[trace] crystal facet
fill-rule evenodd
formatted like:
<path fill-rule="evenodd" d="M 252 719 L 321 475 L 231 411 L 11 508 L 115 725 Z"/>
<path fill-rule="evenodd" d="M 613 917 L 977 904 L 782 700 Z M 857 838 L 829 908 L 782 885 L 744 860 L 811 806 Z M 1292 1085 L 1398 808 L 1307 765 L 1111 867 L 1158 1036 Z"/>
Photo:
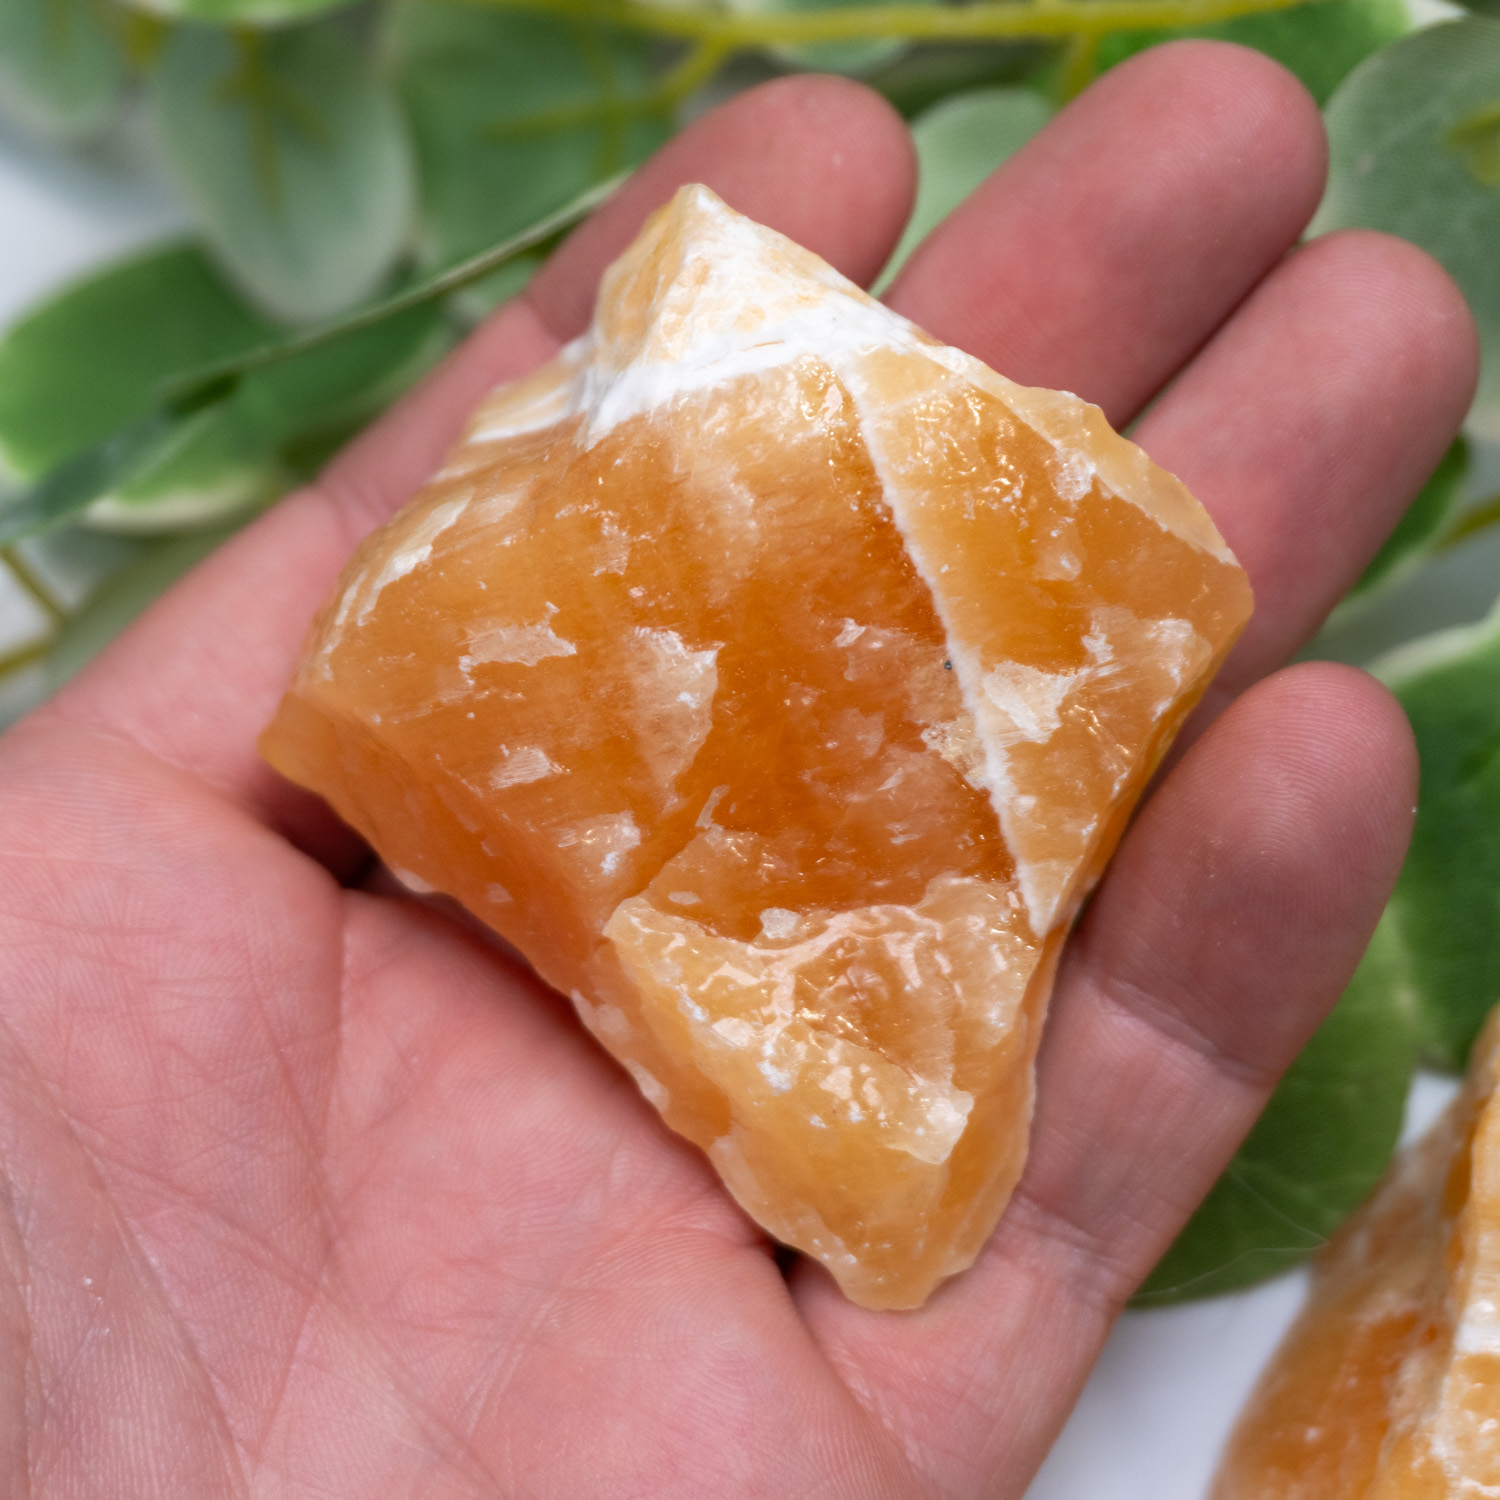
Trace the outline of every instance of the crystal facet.
<path fill-rule="evenodd" d="M 1016 386 L 886 310 L 814 256 L 695 188 L 684 188 L 604 277 L 593 329 L 541 371 L 490 396 L 441 473 L 355 556 L 322 616 L 263 748 L 283 773 L 323 794 L 399 872 L 453 896 L 518 947 L 566 995 L 671 1126 L 703 1147 L 740 1203 L 773 1234 L 823 1261 L 855 1301 L 910 1307 L 976 1256 L 1024 1162 L 1038 1032 L 1062 935 L 1169 740 L 1250 614 L 1244 575 L 1195 500 L 1074 396 Z"/>
<path fill-rule="evenodd" d="M 1213 1491 L 1214 1500 L 1454 1500 L 1500 1494 L 1500 1094 L 1500 1019 L 1496 1015 L 1476 1045 L 1465 1088 L 1426 1137 L 1401 1154 L 1372 1197 L 1319 1256 L 1308 1306 L 1283 1343 L 1240 1419 Z"/>

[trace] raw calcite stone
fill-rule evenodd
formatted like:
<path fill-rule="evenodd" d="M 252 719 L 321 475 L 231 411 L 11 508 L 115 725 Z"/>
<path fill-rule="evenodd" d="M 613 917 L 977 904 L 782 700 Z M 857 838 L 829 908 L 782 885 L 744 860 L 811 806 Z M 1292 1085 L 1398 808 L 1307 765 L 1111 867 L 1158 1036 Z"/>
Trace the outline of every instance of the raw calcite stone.
<path fill-rule="evenodd" d="M 283 773 L 323 794 L 409 882 L 451 894 L 520 949 L 566 995 L 671 1126 L 703 1147 L 740 1203 L 775 1236 L 821 1259 L 858 1302 L 911 1307 L 975 1256 L 1002 1211 L 1025 1157 L 1038 1032 L 1063 932 L 1166 745 L 1250 613 L 1245 578 L 1197 502 L 1074 396 L 1018 387 L 886 310 L 811 254 L 694 188 L 684 188 L 604 277 L 593 329 L 537 374 L 491 395 L 442 472 L 351 560 L 263 745 Z"/>
<path fill-rule="evenodd" d="M 1213 1492 L 1215 1500 L 1472 1500 L 1500 1494 L 1500 1097 L 1500 1017 L 1493 1017 L 1476 1047 L 1464 1090 L 1426 1138 L 1402 1154 L 1372 1198 L 1319 1256 L 1308 1306 L 1285 1340 L 1239 1421 Z"/>

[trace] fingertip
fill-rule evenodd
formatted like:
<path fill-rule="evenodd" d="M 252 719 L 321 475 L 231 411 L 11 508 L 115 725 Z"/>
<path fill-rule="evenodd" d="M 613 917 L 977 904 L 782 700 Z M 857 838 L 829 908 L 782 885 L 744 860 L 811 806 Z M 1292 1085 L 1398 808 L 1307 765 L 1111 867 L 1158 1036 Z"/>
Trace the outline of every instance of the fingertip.
<path fill-rule="evenodd" d="M 1458 288 L 1434 260 L 1405 241 L 1366 230 L 1321 235 L 1281 261 L 1198 354 L 1133 434 L 1152 459 L 1179 477 L 1204 504 L 1255 587 L 1257 612 L 1190 729 L 1195 733 L 1227 698 L 1284 661 L 1317 630 L 1337 601 L 1351 588 L 1437 466 L 1468 410 L 1478 375 L 1478 346 L 1472 318 Z"/>
<path fill-rule="evenodd" d="M 1261 779 L 1268 804 L 1274 804 L 1282 838 L 1308 847 L 1312 831 L 1348 857 L 1330 860 L 1330 874 L 1352 881 L 1351 897 L 1371 905 L 1370 926 L 1394 882 L 1409 840 L 1418 789 L 1417 751 L 1408 718 L 1389 689 L 1365 671 L 1340 663 L 1310 660 L 1278 671 L 1245 694 L 1226 717 L 1225 729 L 1236 738 L 1232 751 Z"/>
<path fill-rule="evenodd" d="M 572 338 L 588 324 L 599 274 L 632 239 L 645 219 L 686 182 L 704 182 L 732 207 L 815 252 L 856 283 L 868 284 L 884 265 L 910 213 L 916 178 L 915 151 L 902 119 L 886 100 L 860 83 L 832 76 L 798 75 L 770 81 L 733 98 L 683 131 L 635 174 L 610 203 L 575 233 L 531 283 L 530 301 L 558 338 Z"/>
<path fill-rule="evenodd" d="M 1221 1057 L 1238 1059 L 1248 1071 L 1279 1072 L 1341 992 L 1360 957 L 1395 882 L 1410 835 L 1418 780 L 1411 728 L 1390 692 L 1366 673 L 1337 663 L 1309 662 L 1282 670 L 1250 688 L 1225 711 L 1164 780 L 1127 836 L 1079 936 L 1084 966 L 1157 996 L 1158 1011 L 1188 1016 Z M 1202 981 L 1209 973 L 1220 975 L 1216 990 Z"/>
<path fill-rule="evenodd" d="M 438 369 L 336 458 L 323 477 L 323 486 L 349 520 L 351 542 L 389 514 L 436 468 L 484 392 L 541 364 L 588 325 L 600 276 L 632 240 L 648 216 L 686 182 L 704 182 L 739 211 L 786 234 L 862 285 L 879 274 L 906 222 L 915 188 L 915 152 L 903 120 L 879 94 L 848 79 L 798 74 L 751 89 L 710 112 L 670 141 L 553 255 L 520 297 L 508 303 L 475 331 Z"/>
<path fill-rule="evenodd" d="M 936 336 L 964 348 L 1019 383 L 1073 390 L 1102 407 L 1117 426 L 1128 421 L 1296 242 L 1320 200 L 1326 169 L 1326 140 L 1317 107 L 1294 77 L 1259 53 L 1226 43 L 1190 41 L 1154 47 L 1106 73 L 990 177 L 918 248 L 890 293 L 891 305 Z"/>
<path fill-rule="evenodd" d="M 916 189 L 917 159 L 913 140 L 902 117 L 882 95 L 854 80 L 831 74 L 776 79 L 748 95 L 757 112 L 768 113 L 778 126 L 788 158 L 795 152 L 805 155 L 803 180 L 791 194 L 785 181 L 773 185 L 774 197 L 759 180 L 743 184 L 747 201 L 725 200 L 752 217 L 765 210 L 763 221 L 822 256 L 853 281 L 866 286 L 881 272 L 911 213 Z M 758 113 L 751 113 L 746 122 L 752 132 L 758 128 Z"/>
<path fill-rule="evenodd" d="M 1232 154 L 1239 169 L 1254 177 L 1274 178 L 1279 200 L 1273 206 L 1294 238 L 1312 220 L 1326 185 L 1329 151 L 1322 113 L 1308 90 L 1294 74 L 1262 51 L 1230 42 L 1206 39 L 1182 39 L 1145 50 L 1111 70 L 1094 87 L 1107 99 L 1109 90 L 1127 91 L 1143 110 L 1165 113 L 1222 158 Z"/>
<path fill-rule="evenodd" d="M 1479 374 L 1480 348 L 1477 328 L 1465 296 L 1443 266 L 1423 249 L 1394 235 L 1367 229 L 1349 229 L 1320 236 L 1298 251 L 1297 261 L 1323 269 L 1326 281 L 1341 283 L 1346 295 L 1386 310 L 1386 323 L 1401 343 L 1390 356 L 1401 363 L 1413 400 L 1422 403 L 1424 425 L 1435 432 L 1434 444 L 1445 446 L 1471 405 Z"/>
<path fill-rule="evenodd" d="M 1211 860 L 1222 850 L 1238 850 L 1243 871 L 1264 870 L 1267 888 L 1282 893 L 1297 886 L 1300 906 L 1310 900 L 1329 908 L 1365 904 L 1370 927 L 1398 871 L 1410 831 L 1417 776 L 1414 740 L 1406 717 L 1389 690 L 1366 672 L 1337 662 L 1300 662 L 1267 677 L 1241 695 L 1190 750 L 1143 813 L 1141 823 L 1155 822 L 1152 839 L 1181 852 L 1196 847 Z M 1214 830 L 1206 845 L 1202 830 Z"/>

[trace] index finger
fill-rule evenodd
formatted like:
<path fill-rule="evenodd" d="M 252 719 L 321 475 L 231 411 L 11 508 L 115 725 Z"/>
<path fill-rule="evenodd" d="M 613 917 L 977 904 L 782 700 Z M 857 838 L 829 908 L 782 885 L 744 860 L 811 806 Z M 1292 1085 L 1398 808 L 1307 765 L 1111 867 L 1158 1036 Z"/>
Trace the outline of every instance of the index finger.
<path fill-rule="evenodd" d="M 686 181 L 704 181 L 740 211 L 785 232 L 855 279 L 871 279 L 890 252 L 909 210 L 914 170 L 910 140 L 897 114 L 873 92 L 840 79 L 798 76 L 759 87 L 718 108 L 675 138 L 561 248 L 524 296 L 507 305 L 426 381 L 338 458 L 317 485 L 288 499 L 220 550 L 160 602 L 40 714 L 127 736 L 160 757 L 215 784 L 259 818 L 336 865 L 351 852 L 318 802 L 281 781 L 258 759 L 254 740 L 275 709 L 309 622 L 359 538 L 390 515 L 434 470 L 484 392 L 539 365 L 586 325 L 600 271 L 635 235 L 646 215 Z"/>

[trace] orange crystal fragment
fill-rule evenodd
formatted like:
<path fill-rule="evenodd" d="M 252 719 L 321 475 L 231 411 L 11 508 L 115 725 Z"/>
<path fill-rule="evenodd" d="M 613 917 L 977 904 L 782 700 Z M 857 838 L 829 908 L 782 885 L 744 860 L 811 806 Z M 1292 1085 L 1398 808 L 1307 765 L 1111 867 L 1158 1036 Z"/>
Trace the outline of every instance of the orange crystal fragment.
<path fill-rule="evenodd" d="M 1497 1013 L 1477 1044 L 1464 1090 L 1425 1138 L 1401 1154 L 1374 1195 L 1319 1256 L 1308 1306 L 1288 1334 L 1241 1416 L 1213 1490 L 1214 1500 L 1449 1500 L 1500 1494 L 1500 1101 L 1495 1092 L 1500 1066 L 1500 1017 Z"/>
<path fill-rule="evenodd" d="M 593 329 L 540 372 L 489 397 L 442 472 L 352 559 L 263 746 L 284 774 L 324 795 L 400 873 L 455 897 L 524 953 L 631 1074 L 671 1127 L 701 1145 L 744 1208 L 777 1237 L 821 1259 L 855 1301 L 908 1308 L 973 1259 L 1003 1208 L 1024 1160 L 1038 1033 L 1061 938 L 1150 773 L 1250 612 L 1245 578 L 1193 497 L 1072 395 L 1020 388 L 887 311 L 812 254 L 685 187 L 604 277 Z"/>

